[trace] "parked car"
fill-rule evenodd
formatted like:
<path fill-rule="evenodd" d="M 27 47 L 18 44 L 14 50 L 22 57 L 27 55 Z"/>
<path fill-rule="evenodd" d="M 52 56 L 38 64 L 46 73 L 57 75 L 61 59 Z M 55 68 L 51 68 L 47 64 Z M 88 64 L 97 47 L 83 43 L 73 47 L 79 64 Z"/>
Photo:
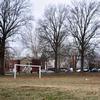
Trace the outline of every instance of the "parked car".
<path fill-rule="evenodd" d="M 54 73 L 54 71 L 48 70 L 41 70 L 42 73 Z"/>
<path fill-rule="evenodd" d="M 76 72 L 81 72 L 81 69 L 77 69 Z"/>
<path fill-rule="evenodd" d="M 98 72 L 100 72 L 100 68 L 98 68 Z"/>
<path fill-rule="evenodd" d="M 83 68 L 83 72 L 89 72 L 89 69 L 87 68 Z M 81 69 L 80 68 L 75 71 L 77 72 L 81 72 Z"/>
<path fill-rule="evenodd" d="M 89 69 L 88 68 L 84 68 L 83 71 L 85 72 L 89 72 Z"/>
<path fill-rule="evenodd" d="M 47 70 L 51 71 L 55 71 L 55 68 L 48 68 Z"/>
<path fill-rule="evenodd" d="M 98 72 L 98 69 L 97 68 L 93 68 L 89 71 L 92 72 Z"/>
<path fill-rule="evenodd" d="M 60 71 L 63 72 L 68 72 L 67 68 L 60 68 Z"/>

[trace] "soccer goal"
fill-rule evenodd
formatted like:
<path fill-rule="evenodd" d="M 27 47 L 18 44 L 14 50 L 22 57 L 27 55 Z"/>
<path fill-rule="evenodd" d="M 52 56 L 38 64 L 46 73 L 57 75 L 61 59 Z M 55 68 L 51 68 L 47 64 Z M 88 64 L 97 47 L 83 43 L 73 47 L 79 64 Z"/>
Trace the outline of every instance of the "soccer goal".
<path fill-rule="evenodd" d="M 20 67 L 21 71 L 24 72 L 28 73 L 32 73 L 32 69 L 34 72 L 34 70 L 38 72 L 39 76 L 40 79 L 41 77 L 41 66 L 37 65 L 27 65 L 19 64 L 15 64 L 13 70 L 14 75 L 14 79 L 16 79 L 17 73 L 17 68 Z"/>

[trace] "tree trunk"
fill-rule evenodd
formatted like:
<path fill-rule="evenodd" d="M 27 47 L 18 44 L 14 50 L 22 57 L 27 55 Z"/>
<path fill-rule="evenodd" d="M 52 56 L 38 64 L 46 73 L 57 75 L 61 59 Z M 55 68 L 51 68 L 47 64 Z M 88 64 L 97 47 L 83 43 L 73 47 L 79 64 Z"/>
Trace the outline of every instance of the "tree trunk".
<path fill-rule="evenodd" d="M 57 56 L 59 57 L 58 60 L 58 69 L 60 70 L 61 65 L 60 60 L 60 54 Z"/>
<path fill-rule="evenodd" d="M 73 70 L 75 73 L 76 69 L 76 59 L 75 55 L 72 55 L 72 62 Z"/>
<path fill-rule="evenodd" d="M 58 61 L 58 56 L 56 51 L 55 53 L 55 72 L 58 72 L 58 66 L 57 68 L 58 63 L 57 65 Z"/>
<path fill-rule="evenodd" d="M 5 42 L 3 42 L 0 47 L 0 75 L 4 75 L 5 73 L 5 63 L 4 65 L 5 61 Z"/>
<path fill-rule="evenodd" d="M 0 75 L 4 75 L 5 74 L 4 65 L 4 54 L 5 54 L 2 48 L 0 55 Z"/>
<path fill-rule="evenodd" d="M 81 70 L 83 73 L 84 61 L 84 51 L 82 51 L 81 54 Z"/>
<path fill-rule="evenodd" d="M 74 55 L 74 59 L 73 57 L 74 61 L 73 59 L 74 62 L 73 67 L 73 71 L 76 72 L 76 68 L 77 60 L 77 55 Z"/>

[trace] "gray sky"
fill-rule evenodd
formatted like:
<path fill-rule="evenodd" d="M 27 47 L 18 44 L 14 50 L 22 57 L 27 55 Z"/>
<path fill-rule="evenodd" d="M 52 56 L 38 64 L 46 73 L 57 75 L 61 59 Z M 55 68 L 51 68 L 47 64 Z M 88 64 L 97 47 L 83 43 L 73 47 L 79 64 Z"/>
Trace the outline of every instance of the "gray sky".
<path fill-rule="evenodd" d="M 82 1 L 80 0 L 30 0 L 32 6 L 32 10 L 34 11 L 32 11 L 35 18 L 36 19 L 40 18 L 41 16 L 42 18 L 43 13 L 45 8 L 49 5 L 56 4 L 54 5 L 63 4 L 69 4 L 73 1 Z M 84 0 L 88 2 L 88 1 L 92 1 L 90 0 Z M 100 1 L 100 0 L 93 0 L 96 1 Z"/>
<path fill-rule="evenodd" d="M 34 11 L 32 11 L 35 19 L 37 20 L 38 18 L 39 20 L 40 16 L 41 18 L 44 12 L 44 9 L 49 5 L 56 4 L 54 5 L 63 4 L 69 4 L 71 0 L 29 0 L 31 1 L 32 9 Z"/>

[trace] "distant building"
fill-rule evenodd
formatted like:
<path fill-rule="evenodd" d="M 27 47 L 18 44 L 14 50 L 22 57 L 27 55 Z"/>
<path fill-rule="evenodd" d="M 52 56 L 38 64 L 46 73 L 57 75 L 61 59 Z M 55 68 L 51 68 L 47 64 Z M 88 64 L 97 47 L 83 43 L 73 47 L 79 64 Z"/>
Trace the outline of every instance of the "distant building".
<path fill-rule="evenodd" d="M 41 69 L 45 69 L 45 63 L 42 59 L 38 58 L 40 59 L 35 59 L 31 57 L 24 57 L 22 58 L 16 58 L 10 59 L 5 62 L 5 71 L 12 71 L 14 67 L 15 64 L 30 65 L 39 65 L 43 68 Z M 19 65 L 17 68 L 18 73 L 21 69 L 21 67 Z"/>
<path fill-rule="evenodd" d="M 15 64 L 20 64 L 20 60 L 18 59 L 9 59 L 11 60 L 7 60 L 5 63 L 5 71 L 12 71 L 14 67 Z"/>

